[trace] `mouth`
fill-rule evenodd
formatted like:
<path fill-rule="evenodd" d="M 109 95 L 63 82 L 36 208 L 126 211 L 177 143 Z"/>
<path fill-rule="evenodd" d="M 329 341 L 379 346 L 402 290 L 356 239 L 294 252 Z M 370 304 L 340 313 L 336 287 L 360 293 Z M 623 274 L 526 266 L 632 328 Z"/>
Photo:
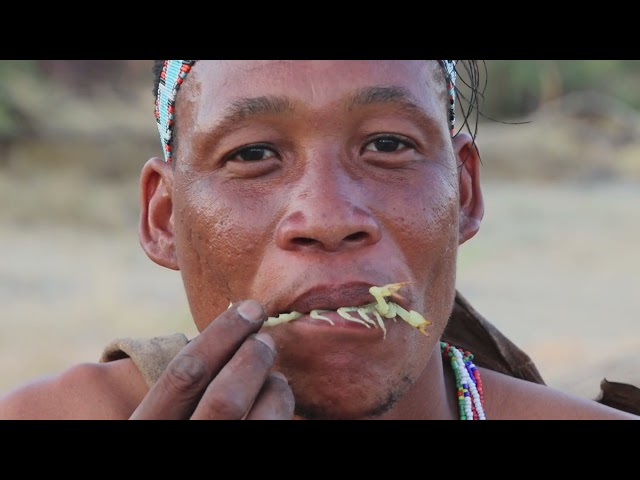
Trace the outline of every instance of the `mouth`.
<path fill-rule="evenodd" d="M 318 320 L 327 322 L 333 326 L 340 325 L 359 324 L 369 328 L 380 328 L 383 332 L 383 339 L 386 338 L 386 328 L 384 323 L 386 319 L 392 319 L 396 322 L 398 317 L 405 321 L 428 337 L 426 328 L 431 322 L 425 319 L 420 313 L 408 309 L 407 300 L 397 293 L 407 282 L 402 282 L 385 285 L 381 287 L 357 283 L 328 288 L 322 287 L 317 287 L 306 292 L 266 321 L 264 326 L 271 327 L 301 319 L 309 321 Z"/>

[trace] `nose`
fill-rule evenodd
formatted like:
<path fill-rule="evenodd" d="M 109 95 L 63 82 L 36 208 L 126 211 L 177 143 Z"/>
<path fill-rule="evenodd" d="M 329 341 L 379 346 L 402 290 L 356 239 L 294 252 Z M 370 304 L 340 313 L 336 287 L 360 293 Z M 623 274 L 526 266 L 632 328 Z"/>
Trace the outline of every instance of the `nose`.
<path fill-rule="evenodd" d="M 334 174 L 308 178 L 306 182 L 292 192 L 291 200 L 286 213 L 278 224 L 276 231 L 276 244 L 283 250 L 313 252 L 333 252 L 353 250 L 374 244 L 380 240 L 381 230 L 379 223 L 367 206 L 365 200 L 366 196 L 358 180 L 350 178 L 345 174 Z"/>

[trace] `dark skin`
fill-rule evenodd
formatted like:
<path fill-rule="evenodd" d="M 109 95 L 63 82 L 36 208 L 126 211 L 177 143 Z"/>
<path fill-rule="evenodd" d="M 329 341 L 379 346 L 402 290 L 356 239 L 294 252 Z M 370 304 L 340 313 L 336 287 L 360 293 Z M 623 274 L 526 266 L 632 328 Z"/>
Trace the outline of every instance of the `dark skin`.
<path fill-rule="evenodd" d="M 150 390 L 129 358 L 104 364 L 82 364 L 58 375 L 26 384 L 0 399 L 0 418 L 259 419 L 321 418 L 350 419 L 455 419 L 459 417 L 453 374 L 440 357 L 439 342 L 454 300 L 457 248 L 478 232 L 484 211 L 480 181 L 480 160 L 472 138 L 462 132 L 452 138 L 447 128 L 445 84 L 436 61 L 198 61 L 181 89 L 177 103 L 178 134 L 174 166 L 158 158 L 149 159 L 141 173 L 140 243 L 149 257 L 158 264 L 181 272 L 193 319 L 200 333 L 180 352 Z M 487 418 L 636 418 L 629 414 L 550 388 L 481 369 L 486 399 Z M 387 332 L 348 322 L 330 312 L 336 326 L 307 317 L 274 327 L 262 326 L 267 317 L 287 312 L 355 306 L 373 301 L 368 287 L 406 281 L 397 302 L 429 318 L 428 337 L 404 321 L 386 321 Z"/>

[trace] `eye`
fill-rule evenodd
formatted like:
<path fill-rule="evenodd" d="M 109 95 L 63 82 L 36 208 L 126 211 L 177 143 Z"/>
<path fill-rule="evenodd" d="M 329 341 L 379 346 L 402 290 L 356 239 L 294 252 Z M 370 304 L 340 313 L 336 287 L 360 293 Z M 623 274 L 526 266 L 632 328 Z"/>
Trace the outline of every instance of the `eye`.
<path fill-rule="evenodd" d="M 233 161 L 233 160 L 245 162 L 251 162 L 265 160 L 276 156 L 275 152 L 269 147 L 262 145 L 253 145 L 237 150 L 228 156 L 229 160 Z"/>
<path fill-rule="evenodd" d="M 413 148 L 413 143 L 404 138 L 388 135 L 378 137 L 366 144 L 364 150 L 369 151 L 391 153 L 400 151 L 406 148 Z"/>

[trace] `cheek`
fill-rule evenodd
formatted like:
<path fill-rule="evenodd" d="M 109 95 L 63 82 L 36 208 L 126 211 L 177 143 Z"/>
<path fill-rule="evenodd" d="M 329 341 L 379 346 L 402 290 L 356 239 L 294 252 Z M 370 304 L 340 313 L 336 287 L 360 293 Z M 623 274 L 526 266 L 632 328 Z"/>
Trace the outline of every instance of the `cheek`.
<path fill-rule="evenodd" d="M 432 318 L 447 318 L 450 306 L 450 301 L 455 293 L 455 276 L 459 229 L 459 205 L 457 183 L 457 176 L 449 170 L 439 175 L 430 175 L 427 180 L 398 195 L 401 204 L 388 211 L 393 215 L 386 220 L 393 225 L 389 230 L 405 256 L 404 261 L 408 266 L 417 285 L 423 286 L 424 302 L 422 306 L 424 312 Z"/>
<path fill-rule="evenodd" d="M 411 257 L 407 259 L 414 264 L 421 264 L 433 258 L 432 252 L 446 253 L 442 250 L 449 250 L 451 245 L 457 245 L 459 204 L 456 172 L 444 167 L 431 169 L 428 173 L 410 184 L 396 189 L 391 203 L 387 197 L 385 203 L 377 202 L 387 207 L 381 208 L 379 214 L 385 218 L 385 222 L 392 225 L 388 230 L 398 243 L 402 244 L 402 251 Z"/>
<path fill-rule="evenodd" d="M 429 314 L 436 318 L 446 319 L 449 315 L 455 293 L 457 256 L 459 228 L 459 206 L 457 188 L 453 187 L 448 187 L 438 195 L 438 201 L 433 203 L 431 208 L 426 215 L 427 220 L 424 233 L 425 241 L 423 252 L 415 262 L 421 266 L 427 287 L 425 291 L 425 299 Z"/>
<path fill-rule="evenodd" d="M 245 205 L 241 200 L 229 195 L 214 196 L 208 192 L 216 191 L 215 188 L 198 188 L 196 184 L 191 184 L 188 188 L 176 196 L 179 200 L 174 203 L 176 247 L 179 265 L 191 310 L 196 324 L 200 330 L 228 306 L 230 301 L 237 301 L 248 293 L 250 279 L 254 277 L 265 241 L 263 237 L 268 227 L 260 223 L 267 217 L 253 205 Z M 234 292 L 235 298 L 232 298 L 230 292 Z"/>
<path fill-rule="evenodd" d="M 425 241 L 422 252 L 415 261 L 423 267 L 423 271 L 428 273 L 426 283 L 432 287 L 427 290 L 431 293 L 430 305 L 434 304 L 435 299 L 445 299 L 449 297 L 448 293 L 453 294 L 457 256 L 459 229 L 459 206 L 457 193 L 455 189 L 447 188 L 424 214 L 426 219 L 423 233 Z M 441 286 L 445 291 L 437 291 L 437 286 Z"/>

